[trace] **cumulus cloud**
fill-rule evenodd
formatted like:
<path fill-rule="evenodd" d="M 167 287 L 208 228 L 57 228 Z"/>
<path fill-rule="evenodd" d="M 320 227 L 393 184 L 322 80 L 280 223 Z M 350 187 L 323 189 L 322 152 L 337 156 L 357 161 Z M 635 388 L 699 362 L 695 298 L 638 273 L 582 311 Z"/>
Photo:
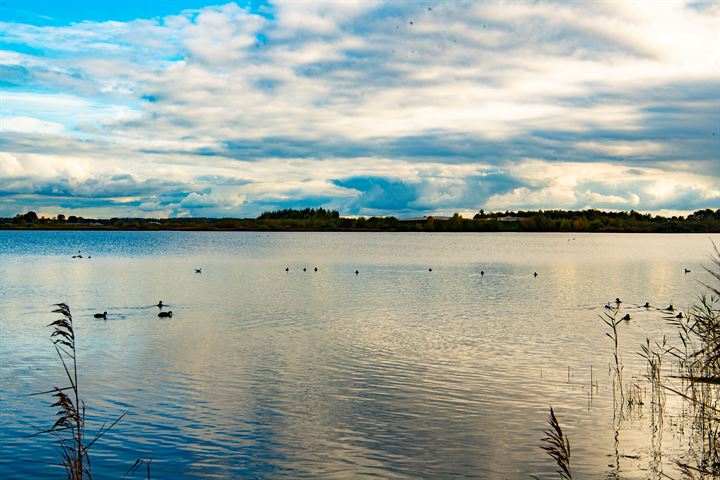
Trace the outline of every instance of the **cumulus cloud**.
<path fill-rule="evenodd" d="M 2 99 L 0 175 L 5 210 L 18 207 L 18 197 L 58 207 L 57 197 L 75 209 L 184 215 L 252 215 L 276 206 L 330 206 L 348 214 L 405 214 L 515 208 L 599 208 L 677 211 L 720 206 L 720 98 L 717 94 L 720 7 L 714 3 L 664 2 L 660 4 L 625 2 L 587 4 L 450 2 L 430 6 L 413 2 L 299 2 L 282 0 L 254 10 L 230 3 L 126 22 L 87 21 L 61 26 L 0 23 L 0 95 Z"/>

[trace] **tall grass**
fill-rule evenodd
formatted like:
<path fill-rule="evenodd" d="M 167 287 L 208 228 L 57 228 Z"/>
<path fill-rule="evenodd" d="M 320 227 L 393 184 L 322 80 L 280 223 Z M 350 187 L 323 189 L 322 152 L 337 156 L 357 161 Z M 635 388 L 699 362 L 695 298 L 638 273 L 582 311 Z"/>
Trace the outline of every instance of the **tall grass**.
<path fill-rule="evenodd" d="M 572 480 L 572 476 L 570 470 L 570 443 L 568 437 L 563 432 L 551 406 L 550 409 L 550 417 L 548 421 L 550 428 L 545 431 L 545 436 L 542 440 L 545 444 L 540 446 L 555 460 L 558 467 L 556 471 L 560 476 L 560 480 Z"/>
<path fill-rule="evenodd" d="M 86 406 L 80 395 L 80 390 L 78 380 L 78 369 L 76 335 L 73 319 L 69 306 L 64 303 L 55 304 L 58 308 L 52 311 L 62 317 L 47 325 L 54 328 L 51 337 L 54 347 L 63 367 L 68 384 L 63 387 L 55 387 L 49 391 L 37 394 L 51 394 L 55 401 L 50 407 L 57 409 L 56 414 L 57 419 L 51 428 L 38 433 L 41 434 L 50 434 L 56 439 L 61 457 L 61 464 L 65 469 L 67 480 L 91 479 L 89 449 L 124 417 L 125 413 L 121 414 L 110 426 L 103 425 L 91 441 L 86 441 Z"/>
<path fill-rule="evenodd" d="M 621 410 L 624 403 L 623 382 L 622 375 L 623 367 L 619 351 L 619 338 L 618 327 L 623 320 L 617 318 L 619 310 L 617 307 L 613 309 L 611 314 L 604 312 L 601 317 L 610 330 L 606 335 L 611 339 L 613 347 L 613 362 L 610 367 L 614 374 L 613 389 L 613 395 L 617 405 L 618 401 L 617 395 L 619 395 L 619 405 Z"/>

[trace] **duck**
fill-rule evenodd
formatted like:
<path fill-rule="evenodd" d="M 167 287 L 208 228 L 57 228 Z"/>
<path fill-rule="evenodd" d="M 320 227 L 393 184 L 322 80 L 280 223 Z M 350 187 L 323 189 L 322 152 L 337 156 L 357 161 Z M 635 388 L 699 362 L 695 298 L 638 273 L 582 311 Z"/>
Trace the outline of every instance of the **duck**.
<path fill-rule="evenodd" d="M 358 275 L 359 273 L 359 272 L 357 269 L 355 272 L 355 275 Z"/>
<path fill-rule="evenodd" d="M 650 308 L 650 306 L 649 302 L 647 302 L 641 307 L 648 309 L 646 308 Z"/>
<path fill-rule="evenodd" d="M 318 268 L 316 267 L 314 267 L 314 271 L 317 272 L 318 270 Z"/>
<path fill-rule="evenodd" d="M 173 312 L 171 311 L 166 311 L 168 312 L 162 311 L 158 313 L 158 317 L 163 318 L 169 318 L 173 316 Z"/>
<path fill-rule="evenodd" d="M 618 298 L 616 298 L 615 301 L 616 304 L 620 304 L 623 302 Z"/>
<path fill-rule="evenodd" d="M 195 273 L 202 273 L 202 268 L 195 268 Z"/>
<path fill-rule="evenodd" d="M 289 272 L 289 267 L 286 267 L 285 271 L 288 272 Z"/>
<path fill-rule="evenodd" d="M 106 311 L 102 313 L 96 313 L 94 314 L 94 318 L 100 318 L 107 319 L 107 313 Z"/>
<path fill-rule="evenodd" d="M 536 272 L 535 271 L 533 275 L 535 276 L 533 277 L 536 277 L 538 276 L 538 273 Z"/>
<path fill-rule="evenodd" d="M 684 273 L 686 274 L 691 273 L 691 270 L 690 270 L 686 268 L 684 268 Z"/>
<path fill-rule="evenodd" d="M 429 268 L 428 271 L 431 272 L 433 271 L 432 268 Z"/>
<path fill-rule="evenodd" d="M 621 320 L 629 321 L 631 318 L 629 314 L 625 314 L 627 315 L 623 316 Z"/>
<path fill-rule="evenodd" d="M 164 305 L 162 300 L 160 300 L 156 306 L 157 306 L 157 307 L 162 309 Z"/>
<path fill-rule="evenodd" d="M 683 313 L 681 312 L 679 312 L 676 316 L 675 318 L 680 319 L 684 318 Z"/>
<path fill-rule="evenodd" d="M 307 270 L 304 266 L 303 271 L 304 272 L 308 271 Z"/>
<path fill-rule="evenodd" d="M 484 273 L 486 273 L 482 270 L 481 269 L 480 275 L 483 276 L 484 276 Z"/>
<path fill-rule="evenodd" d="M 672 304 L 671 304 L 664 310 L 670 311 L 670 312 L 674 311 L 674 308 Z"/>

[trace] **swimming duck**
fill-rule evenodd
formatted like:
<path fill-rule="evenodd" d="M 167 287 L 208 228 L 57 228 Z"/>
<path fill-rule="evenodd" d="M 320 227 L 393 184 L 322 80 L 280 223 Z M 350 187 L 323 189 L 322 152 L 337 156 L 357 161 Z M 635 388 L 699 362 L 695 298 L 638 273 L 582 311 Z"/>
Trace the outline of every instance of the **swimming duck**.
<path fill-rule="evenodd" d="M 305 268 L 303 268 L 303 272 L 306 272 L 308 270 Z"/>
<path fill-rule="evenodd" d="M 96 313 L 94 314 L 94 318 L 101 318 L 106 319 L 107 317 L 107 313 L 106 311 L 102 313 Z"/>
<path fill-rule="evenodd" d="M 533 275 L 535 276 L 533 277 L 536 277 L 538 276 L 538 273 L 536 272 L 535 271 Z"/>
<path fill-rule="evenodd" d="M 674 308 L 672 304 L 671 304 L 664 310 L 670 311 L 670 312 L 674 311 Z"/>
<path fill-rule="evenodd" d="M 358 269 L 357 271 L 356 269 L 355 274 L 358 275 L 359 273 Z"/>
<path fill-rule="evenodd" d="M 685 275 L 686 274 L 691 273 L 691 270 L 690 270 L 686 268 L 684 270 Z"/>
<path fill-rule="evenodd" d="M 481 270 L 480 275 L 483 276 L 484 276 L 484 271 Z"/>
<path fill-rule="evenodd" d="M 317 272 L 318 270 L 318 268 L 316 267 L 314 267 L 314 271 Z"/>
<path fill-rule="evenodd" d="M 683 313 L 681 312 L 679 312 L 676 316 L 675 318 L 680 319 L 684 318 Z"/>
<path fill-rule="evenodd" d="M 202 273 L 202 268 L 195 268 L 195 273 Z"/>
<path fill-rule="evenodd" d="M 621 320 L 629 321 L 631 318 L 629 314 L 626 314 Z"/>
<path fill-rule="evenodd" d="M 162 300 L 160 300 L 157 305 L 157 307 L 162 309 L 164 305 Z"/>
<path fill-rule="evenodd" d="M 643 308 L 650 308 L 650 306 L 649 302 L 646 302 L 643 306 Z"/>
<path fill-rule="evenodd" d="M 429 268 L 428 271 L 431 272 L 432 272 L 432 268 Z"/>
<path fill-rule="evenodd" d="M 158 317 L 163 318 L 168 318 L 173 316 L 173 312 L 171 311 L 165 312 L 163 311 L 158 313 Z"/>
<path fill-rule="evenodd" d="M 289 267 L 286 267 L 285 271 L 288 272 L 289 272 Z"/>
<path fill-rule="evenodd" d="M 619 304 L 623 302 L 618 298 L 616 298 L 615 301 L 616 304 Z"/>

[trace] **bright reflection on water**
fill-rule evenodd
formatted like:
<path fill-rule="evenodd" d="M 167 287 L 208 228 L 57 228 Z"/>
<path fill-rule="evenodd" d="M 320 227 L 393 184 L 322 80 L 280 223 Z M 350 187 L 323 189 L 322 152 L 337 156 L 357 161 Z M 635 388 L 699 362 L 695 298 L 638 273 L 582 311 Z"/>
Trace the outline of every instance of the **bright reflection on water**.
<path fill-rule="evenodd" d="M 550 477 L 556 468 L 539 448 L 551 404 L 571 440 L 573 473 L 579 478 L 604 478 L 616 471 L 623 478 L 647 478 L 652 438 L 648 415 L 627 420 L 618 430 L 617 460 L 609 365 L 612 351 L 599 315 L 605 302 L 620 296 L 634 319 L 620 328 L 626 379 L 645 373 L 638 351 L 646 338 L 673 332 L 658 312 L 640 310 L 632 304 L 673 305 L 686 309 L 703 290 L 698 281 L 709 281 L 702 271 L 717 235 L 437 234 L 94 232 L 0 232 L 0 468 L 5 478 L 59 477 L 61 470 L 28 460 L 54 462 L 58 456 L 47 438 L 27 436 L 53 423 L 48 397 L 24 397 L 63 384 L 62 371 L 49 341 L 52 302 L 67 301 L 75 314 L 83 395 L 95 426 L 128 410 L 127 416 L 93 448 L 93 470 L 97 478 L 120 478 L 139 457 L 152 459 L 152 478 L 206 477 L 261 478 L 345 478 L 367 476 L 390 478 L 528 478 L 529 474 Z M 663 442 L 665 470 L 685 449 L 682 436 L 668 426 Z M 156 318 L 158 299 L 171 305 L 173 319 Z M 589 402 L 590 367 L 599 387 Z M 91 314 L 106 310 L 108 320 L 96 320 Z M 70 258 L 80 249 L 85 259 Z"/>

